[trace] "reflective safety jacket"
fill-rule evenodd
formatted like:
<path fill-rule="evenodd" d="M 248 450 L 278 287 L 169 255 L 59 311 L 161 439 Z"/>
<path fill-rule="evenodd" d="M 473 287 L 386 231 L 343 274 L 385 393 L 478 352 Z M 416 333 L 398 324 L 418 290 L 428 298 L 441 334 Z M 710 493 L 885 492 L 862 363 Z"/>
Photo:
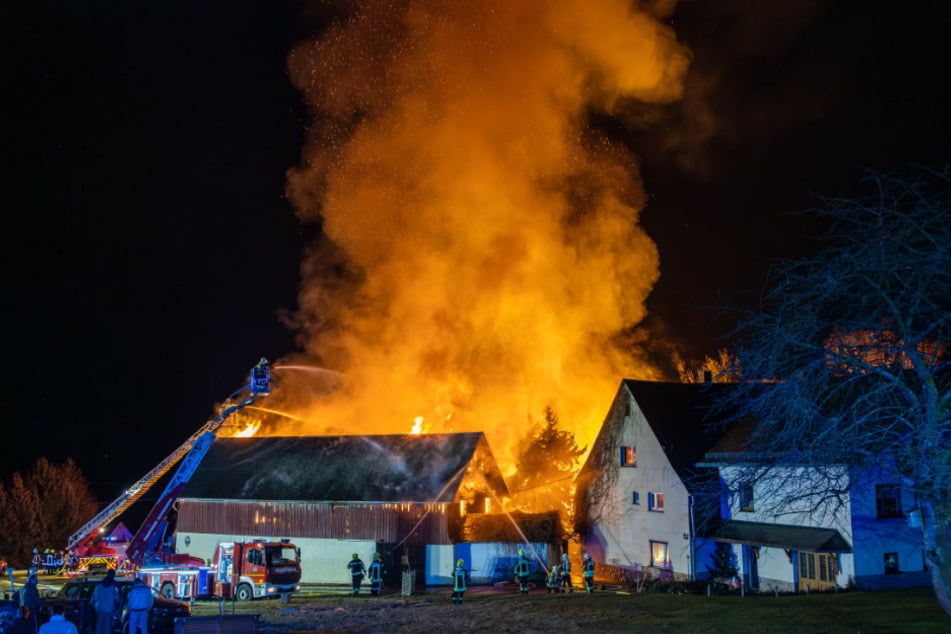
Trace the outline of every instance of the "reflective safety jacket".
<path fill-rule="evenodd" d="M 357 559 L 353 559 L 346 565 L 351 572 L 352 576 L 361 576 L 365 574 L 366 570 L 364 562 L 358 558 Z"/>
<path fill-rule="evenodd" d="M 465 569 L 461 566 L 457 566 L 454 571 L 453 578 L 453 591 L 459 592 L 467 590 L 467 574 Z"/>
<path fill-rule="evenodd" d="M 514 569 L 515 576 L 528 576 L 530 572 L 530 567 L 528 559 L 524 557 L 519 557 Z"/>
<path fill-rule="evenodd" d="M 383 571 L 383 566 L 381 561 L 376 560 L 371 563 L 369 570 L 369 577 L 371 582 L 377 582 L 382 581 Z"/>

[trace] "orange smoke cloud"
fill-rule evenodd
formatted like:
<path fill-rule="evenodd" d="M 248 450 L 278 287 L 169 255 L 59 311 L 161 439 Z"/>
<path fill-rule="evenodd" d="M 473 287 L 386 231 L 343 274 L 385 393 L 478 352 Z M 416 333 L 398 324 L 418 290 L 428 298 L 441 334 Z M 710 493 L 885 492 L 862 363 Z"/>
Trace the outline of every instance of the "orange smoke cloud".
<path fill-rule="evenodd" d="M 621 377 L 656 377 L 639 350 L 614 345 L 620 332 L 644 319 L 644 302 L 659 275 L 657 247 L 636 223 L 644 199 L 634 157 L 584 125 L 589 111 L 609 111 L 618 100 L 666 102 L 678 99 L 690 55 L 656 13 L 624 1 L 551 2 L 547 0 L 457 2 L 425 1 L 355 3 L 354 12 L 290 54 L 289 68 L 313 115 L 301 165 L 289 172 L 288 191 L 301 219 L 320 222 L 324 236 L 304 261 L 298 324 L 309 360 L 342 373 L 325 392 L 312 388 L 303 398 L 275 389 L 276 406 L 312 423 L 295 427 L 296 433 L 407 433 L 419 415 L 430 431 L 485 431 L 502 465 L 511 466 L 517 444 L 548 403 L 581 445 L 590 444 Z"/>

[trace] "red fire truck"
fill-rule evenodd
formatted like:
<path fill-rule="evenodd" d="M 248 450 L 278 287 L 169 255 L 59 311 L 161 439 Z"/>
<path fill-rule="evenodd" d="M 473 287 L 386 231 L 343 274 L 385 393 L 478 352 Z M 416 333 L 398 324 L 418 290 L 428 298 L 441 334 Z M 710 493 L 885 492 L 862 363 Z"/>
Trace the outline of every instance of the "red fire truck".
<path fill-rule="evenodd" d="M 300 562 L 300 550 L 288 540 L 272 541 L 262 539 L 244 542 L 221 542 L 217 545 L 213 559 L 208 566 L 167 566 L 145 567 L 138 570 L 138 575 L 149 585 L 167 597 L 185 600 L 211 596 L 242 601 L 258 598 L 281 596 L 285 603 L 291 594 L 300 590 L 301 569 Z"/>

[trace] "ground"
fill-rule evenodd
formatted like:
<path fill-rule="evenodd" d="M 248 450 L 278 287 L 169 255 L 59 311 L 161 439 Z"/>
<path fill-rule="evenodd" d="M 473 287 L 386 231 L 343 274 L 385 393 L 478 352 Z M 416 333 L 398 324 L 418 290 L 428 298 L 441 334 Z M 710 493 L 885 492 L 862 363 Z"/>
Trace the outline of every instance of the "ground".
<path fill-rule="evenodd" d="M 930 588 L 884 593 L 858 592 L 781 596 L 717 596 L 660 594 L 631 594 L 619 589 L 603 589 L 590 595 L 583 593 L 549 595 L 537 589 L 525 598 L 512 589 L 476 588 L 467 593 L 464 606 L 452 606 L 447 588 L 405 598 L 395 594 L 378 598 L 347 596 L 345 592 L 314 591 L 294 596 L 286 606 L 278 600 L 217 604 L 202 601 L 195 605 L 195 615 L 239 612 L 260 614 L 259 634 L 294 634 L 312 632 L 484 632 L 492 634 L 550 632 L 718 632 L 741 633 L 811 631 L 831 633 L 882 632 L 951 633 L 951 623 L 938 605 Z"/>

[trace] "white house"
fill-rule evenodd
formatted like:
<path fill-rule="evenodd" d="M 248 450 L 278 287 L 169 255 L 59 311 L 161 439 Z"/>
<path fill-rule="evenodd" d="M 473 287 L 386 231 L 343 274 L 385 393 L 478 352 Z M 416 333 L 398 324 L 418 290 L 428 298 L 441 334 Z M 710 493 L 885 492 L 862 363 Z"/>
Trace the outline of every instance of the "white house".
<path fill-rule="evenodd" d="M 578 477 L 576 524 L 585 551 L 605 569 L 598 574 L 667 576 L 685 579 L 703 575 L 712 545 L 701 538 L 700 529 L 708 524 L 717 504 L 716 469 L 698 468 L 697 462 L 721 434 L 704 423 L 705 412 L 713 394 L 727 387 L 720 385 L 709 385 L 702 391 L 699 385 L 637 381 L 625 379 L 621 383 L 607 416 Z"/>
<path fill-rule="evenodd" d="M 765 469 L 744 448 L 756 425 L 747 419 L 726 429 L 714 424 L 710 406 L 731 384 L 680 384 L 623 380 L 586 462 L 579 473 L 576 517 L 583 548 L 600 564 L 599 576 L 630 576 L 640 574 L 698 579 L 708 578 L 715 543 L 732 544 L 740 581 L 748 590 L 809 592 L 856 586 L 868 589 L 904 587 L 930 584 L 924 565 L 919 528 L 914 527 L 915 503 L 906 484 L 885 476 L 890 470 L 850 472 L 841 465 L 804 465 Z"/>

